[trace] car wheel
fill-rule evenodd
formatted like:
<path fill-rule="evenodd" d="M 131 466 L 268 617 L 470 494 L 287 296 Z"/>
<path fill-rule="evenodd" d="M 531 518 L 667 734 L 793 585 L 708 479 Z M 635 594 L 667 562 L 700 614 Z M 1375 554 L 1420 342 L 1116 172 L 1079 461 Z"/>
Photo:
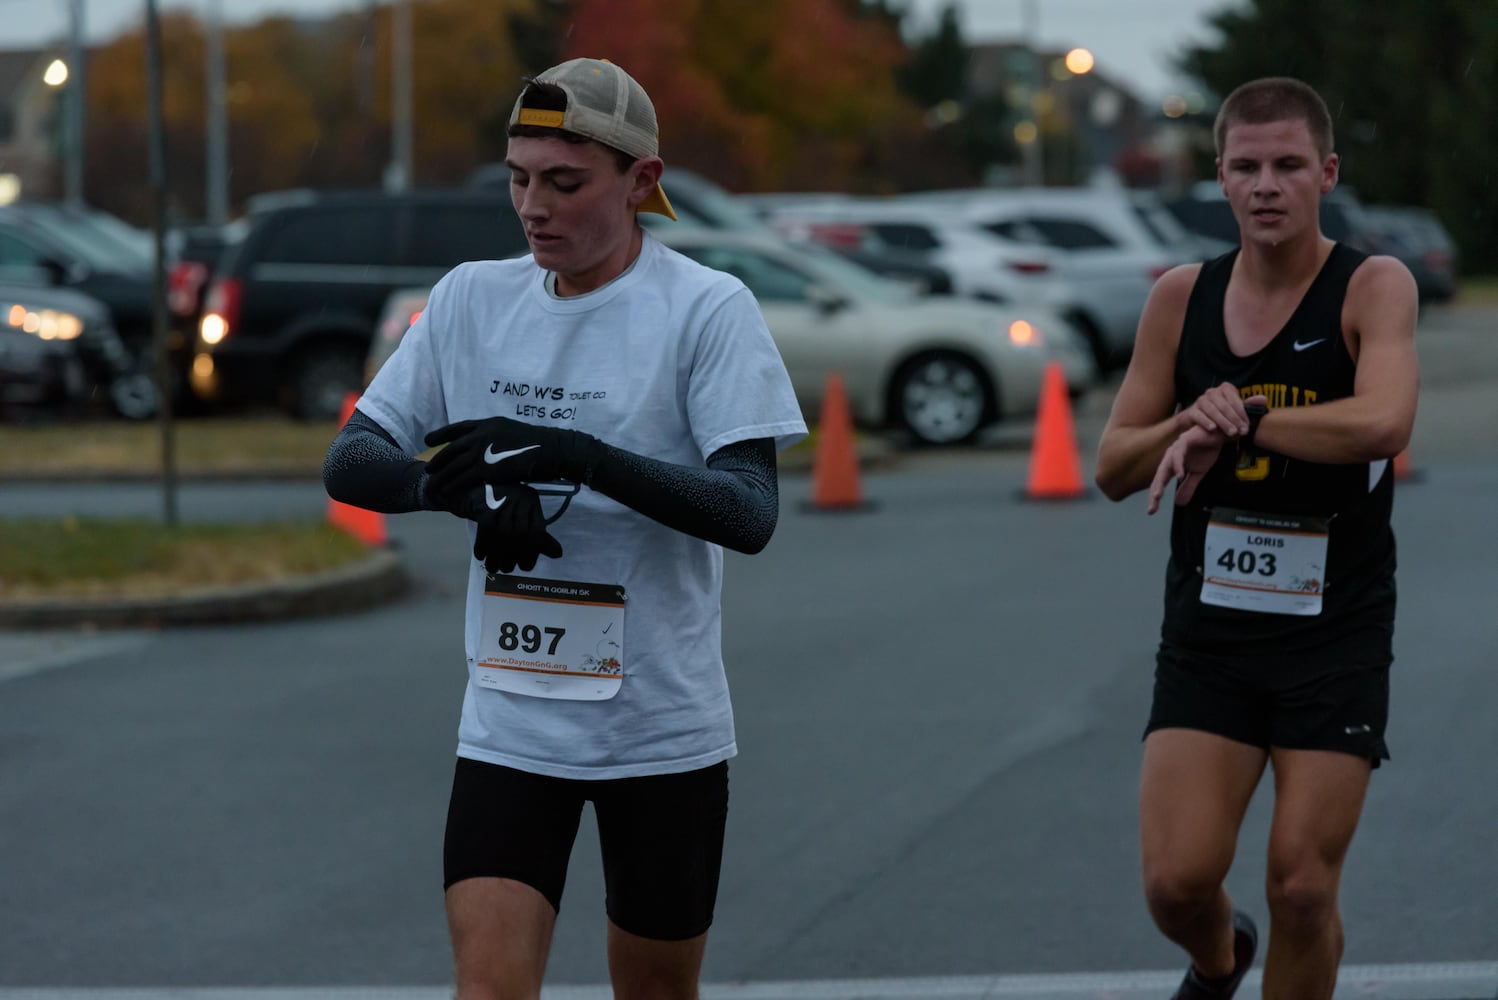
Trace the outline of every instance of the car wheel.
<path fill-rule="evenodd" d="M 920 356 L 905 364 L 896 375 L 892 387 L 893 411 L 901 425 L 908 429 L 920 443 L 929 445 L 963 443 L 972 440 L 998 410 L 992 383 L 979 365 L 967 356 L 945 352 Z"/>
<path fill-rule="evenodd" d="M 363 387 L 362 354 L 347 348 L 326 346 L 312 349 L 300 355 L 295 363 L 292 380 L 293 397 L 292 404 L 294 415 L 301 419 L 312 421 L 336 420 L 341 415 L 344 399 L 351 393 L 359 393 Z"/>
<path fill-rule="evenodd" d="M 146 420 L 156 415 L 160 401 L 155 382 L 149 374 L 139 371 L 123 373 L 115 378 L 108 387 L 108 395 L 111 405 L 117 414 L 129 420 Z"/>

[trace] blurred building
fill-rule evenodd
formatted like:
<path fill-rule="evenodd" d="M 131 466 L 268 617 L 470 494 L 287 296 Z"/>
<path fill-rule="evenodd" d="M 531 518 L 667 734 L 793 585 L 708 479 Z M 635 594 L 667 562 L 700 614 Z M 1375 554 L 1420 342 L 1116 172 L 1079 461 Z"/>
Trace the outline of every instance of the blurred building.
<path fill-rule="evenodd" d="M 1030 134 L 1024 123 L 1029 120 L 1035 127 L 1034 141 L 1040 144 L 1039 166 L 1046 184 L 1087 183 L 1100 167 L 1113 172 L 1148 141 L 1153 112 L 1125 85 L 1093 66 L 1080 73 L 1067 69 L 1067 50 L 1036 50 L 1024 41 L 999 41 L 969 46 L 968 93 L 975 97 L 1001 97 L 1013 111 L 1017 139 L 1024 147 Z"/>
<path fill-rule="evenodd" d="M 61 88 L 50 85 L 44 80 L 48 67 L 64 53 L 59 49 L 0 51 L 0 204 L 24 194 L 28 197 L 56 197 L 60 195 L 60 134 Z"/>

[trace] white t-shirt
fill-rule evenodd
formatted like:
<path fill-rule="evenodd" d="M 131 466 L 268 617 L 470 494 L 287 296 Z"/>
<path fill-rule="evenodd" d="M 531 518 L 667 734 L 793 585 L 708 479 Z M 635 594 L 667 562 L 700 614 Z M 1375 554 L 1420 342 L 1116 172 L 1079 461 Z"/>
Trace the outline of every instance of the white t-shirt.
<path fill-rule="evenodd" d="M 587 432 L 618 448 L 672 463 L 702 467 L 706 457 L 728 443 L 772 437 L 782 449 L 807 433 L 784 366 L 752 295 L 739 280 L 673 252 L 645 233 L 638 259 L 624 275 L 588 294 L 559 299 L 545 291 L 545 273 L 529 258 L 461 264 L 435 285 L 426 308 L 357 404 L 409 453 L 425 451 L 424 434 L 453 421 L 499 415 Z M 624 683 L 613 699 L 575 702 L 513 694 L 478 686 L 474 680 L 485 580 L 483 564 L 470 561 L 464 638 L 469 674 L 459 730 L 458 755 L 558 777 L 598 779 L 684 771 L 711 765 L 736 754 L 733 720 L 721 654 L 720 603 L 723 557 L 721 547 L 668 528 L 586 487 L 549 529 L 565 549 L 561 559 L 542 559 L 528 576 L 622 586 L 626 593 Z"/>

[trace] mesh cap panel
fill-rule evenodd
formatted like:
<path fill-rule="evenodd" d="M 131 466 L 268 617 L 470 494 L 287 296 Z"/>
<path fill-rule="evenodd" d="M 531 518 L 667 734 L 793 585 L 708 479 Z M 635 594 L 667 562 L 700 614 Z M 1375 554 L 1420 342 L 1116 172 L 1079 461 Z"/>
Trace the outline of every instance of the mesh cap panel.
<path fill-rule="evenodd" d="M 658 154 L 657 121 L 653 105 L 642 87 L 618 66 L 604 60 L 590 59 L 574 59 L 549 69 L 534 78 L 536 82 L 557 85 L 567 94 L 568 102 L 560 127 L 606 144 L 638 158 Z M 511 125 L 520 119 L 521 106 L 518 100 L 511 116 Z"/>
<path fill-rule="evenodd" d="M 559 64 L 536 76 L 533 82 L 557 85 L 567 96 L 567 108 L 560 112 L 523 108 L 524 91 L 517 100 L 510 116 L 510 125 L 522 124 L 564 129 L 611 147 L 637 159 L 658 155 L 658 124 L 653 104 L 643 88 L 621 68 L 606 60 L 579 58 Z M 677 217 L 658 183 L 648 197 L 636 207 L 638 211 L 662 214 L 672 219 Z"/>

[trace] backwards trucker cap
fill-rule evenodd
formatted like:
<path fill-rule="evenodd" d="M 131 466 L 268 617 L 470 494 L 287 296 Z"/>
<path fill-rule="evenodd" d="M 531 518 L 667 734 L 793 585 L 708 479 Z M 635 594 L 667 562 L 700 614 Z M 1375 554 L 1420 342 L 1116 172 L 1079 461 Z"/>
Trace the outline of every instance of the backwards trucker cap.
<path fill-rule="evenodd" d="M 562 129 L 584 136 L 638 158 L 658 155 L 658 127 L 653 104 L 643 88 L 625 71 L 607 60 L 577 58 L 551 67 L 533 78 L 533 82 L 555 85 L 566 94 L 566 109 L 559 111 L 523 107 L 524 93 L 516 100 L 509 123 Z M 636 211 L 662 214 L 674 220 L 676 215 L 658 183 L 655 188 L 638 207 Z"/>

